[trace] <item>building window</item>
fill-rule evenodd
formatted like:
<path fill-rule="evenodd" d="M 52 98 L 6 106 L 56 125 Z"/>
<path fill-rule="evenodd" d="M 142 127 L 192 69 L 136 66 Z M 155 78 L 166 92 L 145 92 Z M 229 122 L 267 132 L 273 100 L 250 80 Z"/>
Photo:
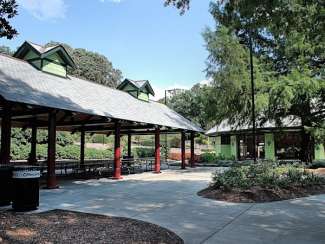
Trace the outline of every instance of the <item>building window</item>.
<path fill-rule="evenodd" d="M 238 136 L 238 142 L 239 154 L 238 156 L 240 160 L 244 160 L 253 159 L 254 152 L 254 148 L 253 137 L 251 134 L 244 134 Z M 265 139 L 264 134 L 260 134 L 256 135 L 256 149 L 255 151 L 257 160 L 258 159 L 264 159 L 265 157 Z"/>
<path fill-rule="evenodd" d="M 275 141 L 276 155 L 277 159 L 298 159 L 300 158 L 301 144 L 301 135 L 298 133 L 281 132 L 275 134 Z"/>
<path fill-rule="evenodd" d="M 230 145 L 230 135 L 221 135 L 221 145 Z"/>

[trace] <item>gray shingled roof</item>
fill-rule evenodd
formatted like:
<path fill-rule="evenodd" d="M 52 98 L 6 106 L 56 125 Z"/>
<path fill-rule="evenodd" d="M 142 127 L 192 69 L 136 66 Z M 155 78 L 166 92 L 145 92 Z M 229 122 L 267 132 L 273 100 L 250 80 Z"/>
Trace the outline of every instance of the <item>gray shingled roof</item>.
<path fill-rule="evenodd" d="M 241 131 L 250 130 L 252 129 L 252 126 L 245 124 L 247 125 L 237 126 L 237 127 L 228 123 L 228 120 L 223 120 L 219 125 L 215 126 L 208 130 L 205 134 L 209 136 L 212 136 L 225 133 L 237 132 Z M 282 120 L 281 125 L 282 128 L 296 128 L 301 126 L 301 121 L 297 118 L 291 117 L 287 117 Z M 257 125 L 257 129 L 272 129 L 279 128 L 274 121 L 268 121 L 261 125 Z"/>
<path fill-rule="evenodd" d="M 29 41 L 26 42 L 29 44 L 41 54 L 48 52 L 50 50 L 55 48 L 59 46 L 60 45 L 49 46 L 51 47 L 46 47 L 33 43 Z"/>
<path fill-rule="evenodd" d="M 42 72 L 36 69 L 27 62 L 4 55 L 0 55 L 0 95 L 10 101 L 43 106 L 101 116 L 131 121 L 153 124 L 192 131 L 203 132 L 201 128 L 162 104 L 153 101 L 147 102 L 139 100 L 125 92 L 103 86 L 98 84 L 73 77 L 63 78 Z"/>

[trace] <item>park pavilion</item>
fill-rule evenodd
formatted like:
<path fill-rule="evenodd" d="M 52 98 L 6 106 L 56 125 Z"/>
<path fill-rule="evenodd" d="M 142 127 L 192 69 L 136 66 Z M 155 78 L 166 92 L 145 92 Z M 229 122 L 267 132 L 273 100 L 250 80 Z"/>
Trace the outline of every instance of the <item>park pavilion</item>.
<path fill-rule="evenodd" d="M 119 85 L 118 89 L 114 89 L 98 84 L 71 76 L 67 74 L 67 69 L 76 67 L 75 63 L 64 48 L 60 45 L 45 47 L 29 42 L 24 42 L 12 57 L 0 53 L 0 87 L 1 109 L 1 164 L 10 164 L 10 144 L 12 127 L 31 128 L 32 132 L 30 162 L 34 163 L 36 159 L 36 129 L 48 129 L 47 188 L 57 188 L 57 183 L 55 166 L 56 142 L 56 131 L 80 132 L 81 137 L 80 156 L 80 166 L 84 164 L 85 133 L 102 133 L 107 135 L 114 134 L 115 138 L 114 149 L 113 177 L 118 180 L 121 176 L 121 160 L 120 139 L 121 135 L 128 135 L 129 141 L 129 153 L 131 144 L 130 139 L 132 134 L 155 134 L 155 161 L 154 166 L 156 172 L 160 172 L 160 133 L 180 133 L 182 137 L 181 149 L 182 155 L 181 168 L 185 168 L 185 138 L 191 138 L 191 163 L 194 164 L 194 141 L 195 133 L 202 133 L 201 128 L 163 104 L 149 100 L 149 94 L 155 94 L 148 81 L 134 81 L 127 79 Z"/>

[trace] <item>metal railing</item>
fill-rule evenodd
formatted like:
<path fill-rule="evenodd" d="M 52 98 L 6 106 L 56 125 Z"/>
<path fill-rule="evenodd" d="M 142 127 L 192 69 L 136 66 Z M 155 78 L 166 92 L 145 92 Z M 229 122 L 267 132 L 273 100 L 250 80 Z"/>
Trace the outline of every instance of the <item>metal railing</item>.
<path fill-rule="evenodd" d="M 114 170 L 114 159 L 88 159 L 84 160 L 84 164 L 82 166 L 79 160 L 67 160 L 62 159 L 56 160 L 55 169 L 57 175 L 76 175 L 84 173 L 88 174 L 101 175 L 111 175 Z M 121 166 L 122 174 L 132 174 L 144 172 L 153 171 L 154 167 L 155 158 L 151 157 L 145 158 L 121 158 Z M 40 166 L 41 174 L 46 176 L 47 170 L 47 160 L 39 160 L 36 165 Z M 161 161 L 161 168 L 164 169 L 169 168 L 171 164 L 175 163 L 175 161 Z M 11 161 L 13 165 L 26 165 L 28 161 L 24 160 Z"/>

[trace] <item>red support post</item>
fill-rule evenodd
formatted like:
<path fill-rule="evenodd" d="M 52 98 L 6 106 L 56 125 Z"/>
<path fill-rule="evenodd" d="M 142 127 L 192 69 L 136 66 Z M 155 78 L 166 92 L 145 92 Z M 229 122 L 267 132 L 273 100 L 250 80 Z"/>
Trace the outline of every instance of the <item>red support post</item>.
<path fill-rule="evenodd" d="M 155 168 L 154 173 L 161 173 L 160 168 L 161 168 L 160 166 L 161 164 L 160 155 L 161 157 L 160 152 L 160 129 L 158 128 L 156 128 L 155 133 Z"/>
<path fill-rule="evenodd" d="M 115 122 L 115 135 L 114 152 L 114 174 L 113 179 L 120 180 L 118 179 L 122 179 L 121 174 L 121 156 L 120 139 L 120 124 L 117 120 L 117 122 Z"/>
<path fill-rule="evenodd" d="M 191 167 L 194 168 L 195 166 L 195 133 L 193 132 L 191 132 L 190 139 L 191 143 L 190 154 L 190 159 Z"/>
<path fill-rule="evenodd" d="M 186 136 L 184 130 L 181 134 L 181 169 L 186 169 L 185 160 L 185 152 L 186 154 L 185 148 L 186 150 L 185 145 L 185 138 Z"/>
<path fill-rule="evenodd" d="M 49 112 L 48 121 L 48 149 L 47 170 L 47 188 L 49 189 L 53 189 L 58 188 L 58 186 L 56 176 L 55 168 L 56 161 L 55 163 L 56 147 L 56 110 Z"/>
<path fill-rule="evenodd" d="M 4 114 L 2 118 L 1 127 L 1 153 L 0 151 L 1 157 L 1 164 L 9 164 L 10 162 L 10 151 L 11 137 L 11 108 L 9 104 L 5 104 L 4 108 L 3 110 Z"/>

